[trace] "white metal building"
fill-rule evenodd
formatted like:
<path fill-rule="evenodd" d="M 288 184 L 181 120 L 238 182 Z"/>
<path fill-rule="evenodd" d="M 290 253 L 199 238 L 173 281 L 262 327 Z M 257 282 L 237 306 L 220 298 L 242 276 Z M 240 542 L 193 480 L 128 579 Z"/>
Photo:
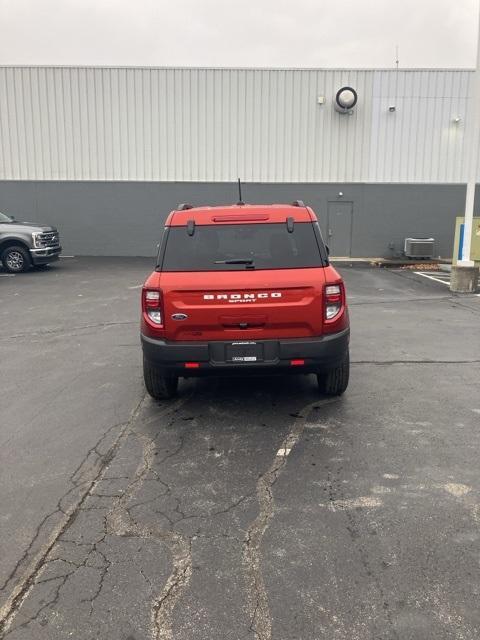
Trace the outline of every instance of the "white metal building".
<path fill-rule="evenodd" d="M 360 70 L 0 67 L 0 208 L 21 218 L 53 220 L 62 229 L 66 249 L 80 254 L 105 253 L 121 255 L 152 254 L 163 218 L 178 200 L 197 203 L 231 201 L 236 197 L 230 183 L 240 176 L 246 183 L 247 199 L 264 202 L 300 198 L 316 207 L 332 243 L 342 255 L 398 255 L 405 235 L 434 235 L 439 253 L 450 254 L 454 219 L 462 210 L 466 177 L 465 124 L 469 117 L 471 70 Z M 343 85 L 355 88 L 359 99 L 351 114 L 338 113 L 333 107 L 334 96 Z M 87 240 L 93 224 L 102 231 L 94 240 Z M 110 237 L 112 223 L 116 226 L 115 238 Z"/>

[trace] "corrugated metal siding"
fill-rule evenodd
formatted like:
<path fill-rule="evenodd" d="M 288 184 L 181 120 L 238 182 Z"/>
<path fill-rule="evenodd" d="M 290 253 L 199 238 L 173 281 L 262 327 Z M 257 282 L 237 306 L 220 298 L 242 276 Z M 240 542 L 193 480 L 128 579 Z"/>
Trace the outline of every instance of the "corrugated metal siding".
<path fill-rule="evenodd" d="M 239 176 L 246 181 L 271 182 L 384 182 L 451 183 L 466 181 L 464 139 L 471 71 L 303 70 L 4 67 L 0 68 L 0 179 L 19 180 L 232 181 Z M 352 116 L 340 115 L 331 106 L 337 89 L 346 84 L 356 88 L 360 99 Z M 316 104 L 319 95 L 326 96 L 326 105 Z M 397 106 L 395 114 L 387 111 L 390 104 Z M 462 117 L 460 124 L 452 123 L 455 115 Z"/>
<path fill-rule="evenodd" d="M 466 160 L 463 147 L 470 78 L 472 74 L 468 71 L 439 71 L 430 70 L 414 72 L 396 71 L 376 73 L 373 86 L 369 180 L 377 182 L 460 182 L 466 179 Z M 459 125 L 452 122 L 455 116 L 462 117 Z M 389 113 L 389 105 L 396 105 L 395 113 Z"/>

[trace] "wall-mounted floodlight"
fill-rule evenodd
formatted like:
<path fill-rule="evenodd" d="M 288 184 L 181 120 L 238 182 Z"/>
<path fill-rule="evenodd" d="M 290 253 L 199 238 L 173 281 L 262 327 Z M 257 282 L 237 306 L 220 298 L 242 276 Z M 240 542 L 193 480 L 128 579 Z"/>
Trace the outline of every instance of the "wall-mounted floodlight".
<path fill-rule="evenodd" d="M 340 113 L 347 114 L 351 114 L 353 109 L 357 103 L 358 97 L 357 92 L 353 88 L 348 86 L 344 86 L 337 91 L 334 101 L 334 109 Z"/>
<path fill-rule="evenodd" d="M 455 116 L 454 118 L 453 116 L 452 122 L 455 124 L 459 124 L 461 121 L 461 117 L 459 116 Z"/>
<path fill-rule="evenodd" d="M 388 107 L 388 111 L 392 113 L 396 111 L 396 107 L 395 105 L 391 105 Z"/>

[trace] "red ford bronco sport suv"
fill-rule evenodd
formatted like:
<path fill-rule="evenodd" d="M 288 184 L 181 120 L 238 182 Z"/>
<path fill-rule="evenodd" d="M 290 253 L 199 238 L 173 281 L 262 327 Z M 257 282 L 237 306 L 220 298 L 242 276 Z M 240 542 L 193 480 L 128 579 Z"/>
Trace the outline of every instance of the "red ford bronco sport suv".
<path fill-rule="evenodd" d="M 145 385 L 150 395 L 157 400 L 175 395 L 180 377 L 235 374 L 316 373 L 321 392 L 330 395 L 340 395 L 347 389 L 349 375 L 349 321 L 344 284 L 340 276 L 330 264 L 317 220 L 313 210 L 297 200 L 293 205 L 243 205 L 193 208 L 189 205 L 180 205 L 167 219 L 155 269 L 143 285 L 141 328 Z"/>

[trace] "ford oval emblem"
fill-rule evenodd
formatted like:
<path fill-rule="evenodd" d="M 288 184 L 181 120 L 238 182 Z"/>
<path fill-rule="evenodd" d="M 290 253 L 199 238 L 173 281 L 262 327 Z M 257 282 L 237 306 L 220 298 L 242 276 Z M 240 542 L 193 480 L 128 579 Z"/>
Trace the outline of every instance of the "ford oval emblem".
<path fill-rule="evenodd" d="M 188 317 L 188 315 L 183 313 L 176 313 L 171 316 L 173 320 L 180 321 L 186 320 Z"/>

